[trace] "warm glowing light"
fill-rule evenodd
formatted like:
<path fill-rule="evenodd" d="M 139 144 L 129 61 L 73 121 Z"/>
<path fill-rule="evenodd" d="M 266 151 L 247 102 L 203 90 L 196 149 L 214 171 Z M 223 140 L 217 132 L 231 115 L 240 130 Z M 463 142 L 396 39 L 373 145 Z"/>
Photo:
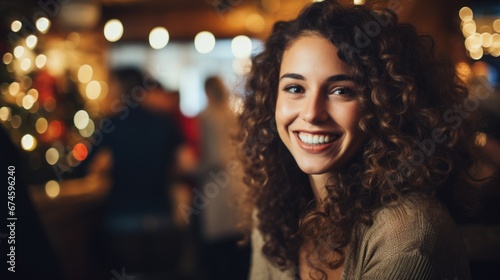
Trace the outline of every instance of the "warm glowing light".
<path fill-rule="evenodd" d="M 11 115 L 11 109 L 7 107 L 3 107 L 1 108 L 0 109 L 0 120 L 4 121 L 8 121 L 10 119 Z"/>
<path fill-rule="evenodd" d="M 24 47 L 20 46 L 18 46 L 14 48 L 14 55 L 16 58 L 20 58 L 23 55 L 24 51 Z"/>
<path fill-rule="evenodd" d="M 49 29 L 51 23 L 50 20 L 44 17 L 40 17 L 36 22 L 36 26 L 39 31 L 43 34 L 47 33 L 47 32 Z"/>
<path fill-rule="evenodd" d="M 33 49 L 36 45 L 38 41 L 38 38 L 34 35 L 29 35 L 26 39 L 26 45 L 29 49 Z"/>
<path fill-rule="evenodd" d="M 49 122 L 48 132 L 51 137 L 56 138 L 60 137 L 62 133 L 63 129 L 62 123 L 60 121 L 56 120 Z"/>
<path fill-rule="evenodd" d="M 9 91 L 10 95 L 15 96 L 19 93 L 20 89 L 20 84 L 17 82 L 12 82 L 9 87 Z"/>
<path fill-rule="evenodd" d="M 86 146 L 84 144 L 80 143 L 79 143 L 75 145 L 72 151 L 73 155 L 73 156 L 76 160 L 81 161 L 85 160 L 88 154 L 88 150 Z"/>
<path fill-rule="evenodd" d="M 478 31 L 480 31 L 477 33 L 492 33 L 492 31 L 491 27 L 487 25 L 484 25 L 480 27 Z"/>
<path fill-rule="evenodd" d="M 48 128 L 48 121 L 44 118 L 40 118 L 36 121 L 35 128 L 36 126 L 36 131 L 40 134 L 42 134 L 46 132 Z"/>
<path fill-rule="evenodd" d="M 364 5 L 365 4 L 365 0 L 354 0 L 354 5 Z"/>
<path fill-rule="evenodd" d="M 49 181 L 48 181 L 45 186 L 45 191 L 48 197 L 52 198 L 56 198 L 60 193 L 60 186 L 58 182 L 53 180 Z"/>
<path fill-rule="evenodd" d="M 492 37 L 492 48 L 500 48 L 500 34 L 493 34 Z"/>
<path fill-rule="evenodd" d="M 22 23 L 18 20 L 16 20 L 11 23 L 11 30 L 14 32 L 18 32 L 22 27 Z"/>
<path fill-rule="evenodd" d="M 470 19 L 471 20 L 467 20 L 462 23 L 462 32 L 466 38 L 470 36 L 476 32 L 476 24 L 474 20 Z"/>
<path fill-rule="evenodd" d="M 79 129 L 83 129 L 87 126 L 90 119 L 88 114 L 86 111 L 83 110 L 77 111 L 74 116 L 74 122 L 75 126 Z"/>
<path fill-rule="evenodd" d="M 471 67 L 466 63 L 464 62 L 458 62 L 456 66 L 456 71 L 459 77 L 464 81 L 466 81 L 471 77 L 472 73 Z"/>
<path fill-rule="evenodd" d="M 20 66 L 23 71 L 27 71 L 31 69 L 32 63 L 31 59 L 27 58 L 24 58 L 21 62 Z"/>
<path fill-rule="evenodd" d="M 233 39 L 231 43 L 231 49 L 234 56 L 238 58 L 243 58 L 247 57 L 251 55 L 252 47 L 252 43 L 250 38 L 246 36 L 242 35 L 241 35 L 234 38 Z"/>
<path fill-rule="evenodd" d="M 161 49 L 163 48 L 168 44 L 169 40 L 169 34 L 167 30 L 163 27 L 154 27 L 156 28 L 152 29 L 149 35 L 149 40 L 150 46 L 154 49 Z"/>
<path fill-rule="evenodd" d="M 500 19 L 496 19 L 493 23 L 493 28 L 495 32 L 500 33 Z"/>
<path fill-rule="evenodd" d="M 88 99 L 89 98 L 90 100 L 94 100 L 98 99 L 101 93 L 101 86 L 99 82 L 94 80 L 94 81 L 89 82 L 86 87 L 85 93 Z"/>
<path fill-rule="evenodd" d="M 477 33 L 474 34 L 470 36 L 471 37 L 466 38 L 465 43 L 466 48 L 470 51 L 475 51 L 480 48 L 481 48 L 482 43 L 481 36 Z"/>
<path fill-rule="evenodd" d="M 31 151 L 35 149 L 37 144 L 37 142 L 35 138 L 31 135 L 29 134 L 25 134 L 21 139 L 21 146 L 24 150 L 29 151 Z"/>
<path fill-rule="evenodd" d="M 469 7 L 463 6 L 459 11 L 459 15 L 460 17 L 463 21 L 468 19 L 472 19 L 473 17 L 473 12 Z"/>
<path fill-rule="evenodd" d="M 200 53 L 205 54 L 210 52 L 214 49 L 216 41 L 215 37 L 214 36 L 211 32 L 206 31 L 202 31 L 195 36 L 194 42 L 196 50 Z"/>
<path fill-rule="evenodd" d="M 54 148 L 51 148 L 47 150 L 45 154 L 46 161 L 51 165 L 55 165 L 59 160 L 60 155 L 58 150 Z"/>
<path fill-rule="evenodd" d="M 245 23 L 246 28 L 252 32 L 257 33 L 261 32 L 264 30 L 265 26 L 265 21 L 263 17 L 259 14 L 251 14 L 246 18 Z"/>
<path fill-rule="evenodd" d="M 470 57 L 475 60 L 478 60 L 482 58 L 483 54 L 483 49 L 481 48 L 478 49 L 470 52 Z"/>
<path fill-rule="evenodd" d="M 32 95 L 27 95 L 23 97 L 22 102 L 22 106 L 27 110 L 31 109 L 33 106 L 35 102 L 35 100 Z"/>
<path fill-rule="evenodd" d="M 45 55 L 41 54 L 36 57 L 35 62 L 36 67 L 41 68 L 42 68 L 46 65 L 47 59 L 47 57 Z"/>
<path fill-rule="evenodd" d="M 487 48 L 491 46 L 493 42 L 493 39 L 491 34 L 489 33 L 483 33 L 479 36 L 481 37 L 482 45 L 483 47 Z"/>
<path fill-rule="evenodd" d="M 27 95 L 29 95 L 33 97 L 35 102 L 36 100 L 37 102 L 39 95 L 39 94 L 37 90 L 35 89 L 30 89 L 29 91 L 28 89 Z"/>
<path fill-rule="evenodd" d="M 95 125 L 93 121 L 91 120 L 89 120 L 89 122 L 87 126 L 83 129 L 79 130 L 81 136 L 86 137 L 91 137 L 95 130 Z"/>
<path fill-rule="evenodd" d="M 4 64 L 8 65 L 9 64 L 11 63 L 13 59 L 13 55 L 10 53 L 8 52 L 4 54 L 3 59 Z"/>
<path fill-rule="evenodd" d="M 105 24 L 104 29 L 104 35 L 106 39 L 110 42 L 115 42 L 119 40 L 122 37 L 124 29 L 122 24 L 120 20 L 115 19 L 111 19 Z"/>
<path fill-rule="evenodd" d="M 86 64 L 85 64 L 81 66 L 80 67 L 78 71 L 78 80 L 82 83 L 87 83 L 92 79 L 93 73 L 93 69 L 90 65 Z"/>

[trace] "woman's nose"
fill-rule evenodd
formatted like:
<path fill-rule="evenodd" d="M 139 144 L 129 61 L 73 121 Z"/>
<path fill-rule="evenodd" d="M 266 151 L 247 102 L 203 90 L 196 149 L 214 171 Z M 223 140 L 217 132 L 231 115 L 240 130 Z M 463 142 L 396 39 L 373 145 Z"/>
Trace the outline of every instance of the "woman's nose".
<path fill-rule="evenodd" d="M 307 122 L 312 123 L 316 123 L 325 121 L 328 119 L 327 104 L 327 100 L 319 93 L 314 93 L 308 94 L 304 101 L 304 107 L 302 111 L 302 119 Z"/>

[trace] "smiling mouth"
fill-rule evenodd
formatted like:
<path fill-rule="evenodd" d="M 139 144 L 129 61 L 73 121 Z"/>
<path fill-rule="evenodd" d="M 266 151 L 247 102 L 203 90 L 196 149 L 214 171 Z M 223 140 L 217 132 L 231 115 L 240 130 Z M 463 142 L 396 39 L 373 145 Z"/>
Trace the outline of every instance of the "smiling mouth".
<path fill-rule="evenodd" d="M 309 145 L 323 145 L 331 143 L 338 139 L 341 136 L 337 134 L 312 134 L 303 132 L 299 132 L 298 134 L 297 132 L 298 137 L 302 143 Z"/>

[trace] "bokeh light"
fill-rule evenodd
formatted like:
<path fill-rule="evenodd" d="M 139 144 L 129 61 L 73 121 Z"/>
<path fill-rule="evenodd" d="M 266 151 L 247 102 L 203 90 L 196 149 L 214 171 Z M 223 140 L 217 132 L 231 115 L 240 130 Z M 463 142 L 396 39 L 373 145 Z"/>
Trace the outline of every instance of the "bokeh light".
<path fill-rule="evenodd" d="M 231 43 L 231 49 L 234 56 L 238 58 L 244 58 L 250 56 L 250 55 L 252 51 L 252 42 L 250 38 L 244 35 L 240 35 L 233 38 L 233 39 Z"/>
<path fill-rule="evenodd" d="M 3 60 L 4 64 L 8 65 L 9 64 L 11 63 L 13 59 L 13 55 L 10 53 L 8 52 L 3 55 Z"/>
<path fill-rule="evenodd" d="M 101 93 L 101 84 L 97 81 L 94 80 L 94 81 L 89 82 L 86 87 L 85 93 L 88 99 L 89 98 L 90 100 L 94 100 L 98 99 Z"/>
<path fill-rule="evenodd" d="M 21 87 L 19 83 L 17 82 L 12 82 L 9 86 L 9 91 L 10 95 L 15 96 L 19 93 Z"/>
<path fill-rule="evenodd" d="M 22 100 L 22 105 L 24 109 L 28 110 L 32 108 L 35 102 L 35 99 L 30 95 L 25 95 Z"/>
<path fill-rule="evenodd" d="M 58 182 L 53 180 L 49 181 L 48 181 L 45 186 L 45 191 L 48 197 L 52 198 L 56 198 L 60 193 L 60 186 Z"/>
<path fill-rule="evenodd" d="M 51 165 L 55 165 L 59 160 L 60 155 L 58 150 L 57 149 L 52 147 L 46 151 L 45 156 L 47 163 Z"/>
<path fill-rule="evenodd" d="M 78 80 L 82 83 L 87 83 L 92 79 L 93 73 L 93 69 L 90 65 L 86 64 L 85 64 L 81 66 L 80 65 L 78 72 Z"/>
<path fill-rule="evenodd" d="M 84 137 L 88 137 L 92 136 L 95 130 L 95 125 L 93 121 L 91 120 L 89 120 L 89 122 L 87 126 L 83 129 L 80 129 L 79 131 L 80 135 Z"/>
<path fill-rule="evenodd" d="M 79 143 L 75 145 L 72 151 L 73 155 L 73 156 L 76 160 L 81 161 L 85 160 L 88 154 L 88 150 L 86 146 L 82 143 Z"/>
<path fill-rule="evenodd" d="M 6 121 L 10 120 L 11 116 L 11 109 L 8 107 L 3 107 L 1 108 L 0 109 L 0 120 L 5 121 Z"/>
<path fill-rule="evenodd" d="M 41 68 L 42 68 L 46 65 L 47 59 L 47 57 L 45 55 L 41 54 L 36 57 L 35 62 L 36 67 Z"/>
<path fill-rule="evenodd" d="M 23 58 L 25 59 L 22 59 L 21 64 L 21 66 L 20 64 L 22 70 L 25 71 L 25 72 L 30 70 L 32 66 L 32 62 L 31 59 L 27 58 Z"/>
<path fill-rule="evenodd" d="M 11 30 L 14 32 L 18 32 L 22 27 L 22 23 L 18 20 L 14 20 L 11 24 Z"/>
<path fill-rule="evenodd" d="M 25 134 L 21 139 L 21 146 L 24 150 L 28 151 L 32 151 L 36 148 L 37 144 L 36 138 L 35 138 L 30 134 Z"/>
<path fill-rule="evenodd" d="M 149 42 L 150 46 L 154 49 L 161 49 L 165 47 L 168 44 L 169 40 L 169 35 L 168 30 L 163 27 L 156 27 L 151 30 L 151 31 L 149 35 Z"/>
<path fill-rule="evenodd" d="M 74 116 L 74 122 L 75 126 L 79 129 L 83 129 L 87 126 L 90 119 L 88 114 L 86 111 L 83 110 L 77 111 Z"/>
<path fill-rule="evenodd" d="M 33 49 L 36 45 L 38 41 L 38 38 L 34 35 L 29 35 L 26 39 L 26 45 L 29 49 Z"/>
<path fill-rule="evenodd" d="M 36 22 L 36 26 L 39 31 L 43 34 L 47 33 L 47 32 L 49 29 L 51 23 L 50 20 L 45 17 L 40 17 Z"/>
<path fill-rule="evenodd" d="M 20 46 L 16 46 L 13 51 L 14 55 L 16 58 L 20 58 L 24 53 L 24 47 Z"/>
<path fill-rule="evenodd" d="M 473 13 L 471 9 L 469 7 L 465 6 L 459 10 L 459 15 L 463 22 L 464 21 L 468 19 L 472 19 L 473 17 Z"/>
<path fill-rule="evenodd" d="M 216 41 L 215 36 L 210 32 L 206 31 L 202 31 L 195 36 L 194 42 L 196 50 L 200 53 L 204 54 L 209 53 L 214 49 Z"/>
<path fill-rule="evenodd" d="M 46 132 L 48 128 L 48 121 L 44 118 L 42 117 L 37 120 L 35 124 L 36 131 L 40 134 L 42 134 Z"/>
<path fill-rule="evenodd" d="M 115 42 L 119 40 L 122 36 L 124 31 L 123 25 L 120 20 L 115 19 L 111 19 L 105 24 L 104 29 L 104 35 L 106 39 L 110 42 Z"/>

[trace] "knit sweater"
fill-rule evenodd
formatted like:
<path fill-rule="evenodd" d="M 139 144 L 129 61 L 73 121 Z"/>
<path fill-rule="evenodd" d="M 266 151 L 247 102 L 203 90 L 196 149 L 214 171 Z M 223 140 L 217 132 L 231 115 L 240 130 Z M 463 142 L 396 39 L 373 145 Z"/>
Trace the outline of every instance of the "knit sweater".
<path fill-rule="evenodd" d="M 465 247 L 454 222 L 445 207 L 435 199 L 424 200 L 407 197 L 395 205 L 382 208 L 375 212 L 372 226 L 360 226 L 347 249 L 347 253 L 342 275 L 342 280 L 354 280 L 358 279 L 369 280 L 467 280 L 471 279 Z M 297 270 L 293 269 L 281 271 L 266 259 L 262 252 L 263 238 L 259 230 L 254 229 L 252 235 L 252 260 L 249 280 L 289 280 L 298 278 Z"/>

